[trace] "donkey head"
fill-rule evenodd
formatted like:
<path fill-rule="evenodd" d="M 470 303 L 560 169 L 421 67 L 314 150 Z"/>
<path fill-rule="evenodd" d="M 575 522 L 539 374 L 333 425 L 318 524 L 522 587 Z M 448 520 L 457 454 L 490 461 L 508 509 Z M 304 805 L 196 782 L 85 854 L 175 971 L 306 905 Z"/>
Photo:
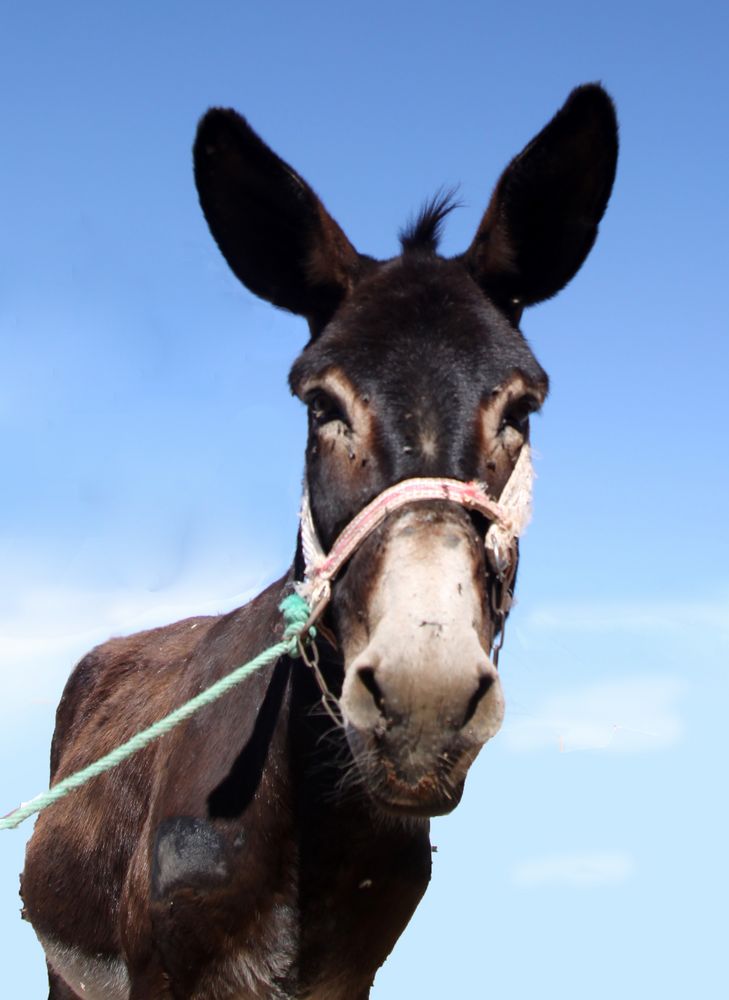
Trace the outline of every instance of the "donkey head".
<path fill-rule="evenodd" d="M 306 182 L 270 150 L 235 111 L 211 109 L 200 124 L 194 152 L 196 178 L 201 204 L 214 238 L 235 274 L 252 292 L 307 319 L 312 338 L 291 369 L 290 386 L 310 410 L 306 476 L 314 524 L 325 551 L 356 514 L 387 487 L 418 476 L 481 481 L 494 499 L 498 499 L 529 436 L 529 415 L 541 406 L 547 391 L 547 378 L 518 327 L 522 309 L 556 294 L 577 272 L 592 246 L 611 191 L 617 158 L 617 128 L 612 101 L 598 85 L 576 89 L 550 123 L 505 169 L 469 249 L 449 260 L 437 255 L 439 228 L 451 205 L 442 197 L 431 202 L 401 237 L 402 255 L 382 263 L 357 252 Z M 503 700 L 498 673 L 488 654 L 504 619 L 493 610 L 509 605 L 497 591 L 513 586 L 516 552 L 505 581 L 497 579 L 483 552 L 487 520 L 445 500 L 402 505 L 371 533 L 344 567 L 334 587 L 329 620 L 342 653 L 344 671 L 340 703 L 349 745 L 369 794 L 386 811 L 429 816 L 451 810 L 459 800 L 468 766 L 502 722 Z"/>

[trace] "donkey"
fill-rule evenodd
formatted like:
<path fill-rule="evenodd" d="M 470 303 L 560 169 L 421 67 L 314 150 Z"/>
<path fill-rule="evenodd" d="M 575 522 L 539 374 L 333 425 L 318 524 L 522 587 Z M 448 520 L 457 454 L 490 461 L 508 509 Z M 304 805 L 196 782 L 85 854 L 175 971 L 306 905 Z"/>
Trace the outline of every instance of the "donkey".
<path fill-rule="evenodd" d="M 317 635 L 305 658 L 284 656 L 159 741 L 41 814 L 29 845 L 20 893 L 48 960 L 51 1000 L 262 1000 L 363 1000 L 426 889 L 432 868 L 428 817 L 448 813 L 459 803 L 469 765 L 503 720 L 503 698 L 495 660 L 511 598 L 518 555 L 514 524 L 504 546 L 494 543 L 493 528 L 504 529 L 503 506 L 518 470 L 528 466 L 529 416 L 544 400 L 549 382 L 518 327 L 522 309 L 556 294 L 577 272 L 591 249 L 611 191 L 617 160 L 617 125 L 612 101 L 598 84 L 574 89 L 562 109 L 504 171 L 469 249 L 448 260 L 436 252 L 441 225 L 453 204 L 435 197 L 401 234 L 401 255 L 382 262 L 357 252 L 310 187 L 232 110 L 212 109 L 201 120 L 194 148 L 195 179 L 206 221 L 230 267 L 249 291 L 308 320 L 311 339 L 290 370 L 290 388 L 308 407 L 304 516 L 291 570 L 246 606 L 220 617 L 197 618 L 108 642 L 89 653 L 73 671 L 60 702 L 51 752 L 52 782 L 81 768 L 281 637 L 280 600 L 303 582 L 318 609 Z M 316 555 L 331 551 L 344 530 L 393 489 L 399 492 L 341 556 L 336 578 L 317 577 Z M 406 492 L 424 482 L 423 495 Z"/>

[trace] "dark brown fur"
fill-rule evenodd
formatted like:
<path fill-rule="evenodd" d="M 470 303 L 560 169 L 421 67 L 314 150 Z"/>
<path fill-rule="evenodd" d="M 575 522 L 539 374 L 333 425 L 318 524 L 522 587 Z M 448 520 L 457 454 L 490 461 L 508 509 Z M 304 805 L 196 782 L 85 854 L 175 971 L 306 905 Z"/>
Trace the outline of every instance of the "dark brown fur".
<path fill-rule="evenodd" d="M 80 997 L 60 976 L 58 965 L 89 957 L 97 975 L 127 976 L 132 1000 L 208 997 L 362 1000 L 425 890 L 431 873 L 427 815 L 452 809 L 462 792 L 465 769 L 481 744 L 472 732 L 489 691 L 451 685 L 454 700 L 428 748 L 417 745 L 418 719 L 387 707 L 398 702 L 373 664 L 355 676 L 359 696 L 378 718 L 371 731 L 341 730 L 322 710 L 319 688 L 302 662 L 284 657 L 141 753 L 42 813 L 29 846 L 22 887 L 26 913 L 49 952 L 51 1000 Z M 450 206 L 437 198 L 402 237 L 403 256 L 383 263 L 357 253 L 308 185 L 232 111 L 211 110 L 201 123 L 194 152 L 199 199 L 216 240 L 235 273 L 254 293 L 307 318 L 312 337 L 291 372 L 291 386 L 311 408 L 306 472 L 317 529 L 326 546 L 361 507 L 391 483 L 419 475 L 486 479 L 497 496 L 515 461 L 514 442 L 528 440 L 528 414 L 546 394 L 547 379 L 517 326 L 521 308 L 554 294 L 574 275 L 591 247 L 610 192 L 618 150 L 614 110 L 601 87 L 577 89 L 550 125 L 506 168 L 469 251 L 449 261 L 436 255 L 438 229 Z M 50 758 L 54 783 L 103 754 L 281 637 L 279 603 L 303 572 L 300 547 L 291 571 L 247 606 L 222 617 L 193 619 L 104 644 L 84 658 L 70 677 L 60 705 Z M 323 671 L 334 694 L 342 692 L 349 647 L 364 648 L 375 625 L 368 617 L 396 517 L 368 539 L 341 575 L 326 622 L 335 644 L 319 641 Z M 424 533 L 444 524 L 471 559 L 482 647 L 498 626 L 489 608 L 493 587 L 480 544 L 485 524 L 436 503 L 422 517 Z M 336 370 L 351 388 L 350 402 L 337 396 Z M 393 784 L 409 802 L 388 801 Z M 502 389 L 518 384 L 517 399 Z"/>

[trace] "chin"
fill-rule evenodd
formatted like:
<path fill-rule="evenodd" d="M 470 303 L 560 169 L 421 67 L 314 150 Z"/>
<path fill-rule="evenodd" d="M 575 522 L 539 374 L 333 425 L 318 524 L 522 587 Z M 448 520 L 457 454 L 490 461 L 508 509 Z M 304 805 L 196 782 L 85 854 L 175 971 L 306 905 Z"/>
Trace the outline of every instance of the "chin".
<path fill-rule="evenodd" d="M 446 778 L 427 775 L 416 784 L 408 784 L 390 775 L 380 775 L 380 781 L 367 781 L 366 785 L 371 799 L 379 812 L 393 818 L 427 819 L 448 814 L 454 810 L 462 798 L 464 783 L 454 784 Z"/>

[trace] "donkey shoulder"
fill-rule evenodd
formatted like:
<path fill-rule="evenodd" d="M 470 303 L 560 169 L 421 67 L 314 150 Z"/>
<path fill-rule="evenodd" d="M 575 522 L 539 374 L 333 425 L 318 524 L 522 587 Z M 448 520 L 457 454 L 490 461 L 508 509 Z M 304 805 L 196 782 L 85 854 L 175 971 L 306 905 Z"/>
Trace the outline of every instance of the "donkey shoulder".
<path fill-rule="evenodd" d="M 272 628 L 271 621 L 278 625 L 275 609 L 285 583 L 285 578 L 275 582 L 250 602 L 224 615 L 191 617 L 171 624 L 108 640 L 93 649 L 80 660 L 67 681 L 57 712 L 51 755 L 51 777 L 55 778 L 66 747 L 83 745 L 88 754 L 87 764 L 95 758 L 88 753 L 97 741 L 95 734 L 108 735 L 112 732 L 117 745 L 163 716 L 225 673 L 254 656 L 264 648 L 281 638 L 280 629 Z M 113 747 L 93 747 L 97 757 Z M 63 771 L 68 773 L 68 762 L 63 759 Z"/>
<path fill-rule="evenodd" d="M 109 640 L 94 648 L 81 659 L 69 677 L 56 713 L 56 722 L 51 751 L 51 778 L 55 777 L 62 760 L 64 749 L 75 741 L 85 729 L 98 729 L 96 722 L 102 715 L 107 722 L 113 719 L 116 736 L 126 738 L 156 719 L 171 693 L 170 689 L 180 677 L 196 648 L 215 624 L 220 620 L 220 616 L 190 618 L 168 625 Z"/>

